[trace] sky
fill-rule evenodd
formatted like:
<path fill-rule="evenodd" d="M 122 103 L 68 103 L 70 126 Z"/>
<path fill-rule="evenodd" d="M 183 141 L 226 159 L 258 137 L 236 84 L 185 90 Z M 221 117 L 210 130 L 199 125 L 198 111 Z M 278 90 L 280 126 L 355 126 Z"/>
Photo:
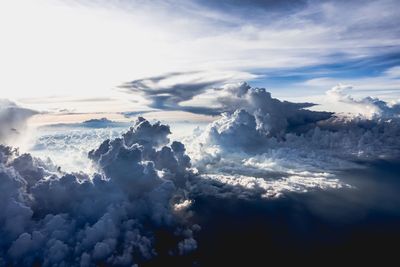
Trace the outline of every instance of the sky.
<path fill-rule="evenodd" d="M 160 86 L 167 86 L 197 84 L 204 84 L 204 90 L 196 91 L 184 100 L 191 100 L 199 92 L 231 82 L 246 81 L 252 86 L 265 87 L 277 97 L 289 100 L 316 102 L 333 111 L 347 111 L 345 106 L 332 105 L 325 98 L 325 92 L 338 84 L 352 85 L 353 95 L 365 96 L 370 95 L 390 101 L 398 101 L 400 86 L 400 20 L 397 10 L 398 1 L 238 1 L 234 0 L 212 1 L 175 1 L 97 0 L 93 1 L 79 0 L 17 0 L 0 2 L 0 29 L 2 36 L 0 47 L 1 96 L 42 113 L 38 121 L 71 120 L 81 120 L 86 117 L 107 116 L 123 119 L 120 113 L 146 111 L 166 108 L 149 102 L 148 95 L 142 90 L 128 90 L 120 87 L 131 81 L 148 81 L 161 76 L 166 78 Z M 196 106 L 208 106 L 212 104 L 203 98 L 203 102 L 194 100 Z"/>

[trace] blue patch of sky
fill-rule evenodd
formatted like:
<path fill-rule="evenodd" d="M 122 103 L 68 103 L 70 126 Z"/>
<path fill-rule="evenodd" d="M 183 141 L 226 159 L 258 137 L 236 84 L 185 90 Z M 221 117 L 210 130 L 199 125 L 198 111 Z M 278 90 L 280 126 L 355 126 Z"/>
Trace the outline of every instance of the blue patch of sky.
<path fill-rule="evenodd" d="M 294 85 L 312 79 L 320 78 L 351 79 L 374 77 L 378 77 L 384 75 L 384 72 L 393 67 L 400 66 L 400 52 L 396 53 L 390 53 L 378 56 L 359 59 L 354 59 L 342 61 L 343 57 L 340 55 L 332 55 L 331 57 L 335 62 L 297 68 L 290 68 L 274 70 L 260 70 L 254 71 L 255 74 L 260 75 L 260 77 L 251 81 L 249 81 L 252 86 L 271 88 L 278 88 L 292 90 L 286 86 Z M 336 57 L 340 60 L 335 60 Z"/>

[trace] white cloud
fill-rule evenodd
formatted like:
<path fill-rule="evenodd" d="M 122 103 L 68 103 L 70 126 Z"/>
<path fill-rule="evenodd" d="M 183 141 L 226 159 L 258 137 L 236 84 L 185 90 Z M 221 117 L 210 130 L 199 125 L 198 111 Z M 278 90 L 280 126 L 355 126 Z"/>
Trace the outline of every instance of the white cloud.
<path fill-rule="evenodd" d="M 21 155 L 15 150 L 0 144 L 0 188 L 3 193 L 0 196 L 0 233 L 2 237 L 0 244 L 0 257 L 5 264 L 31 265 L 38 259 L 44 259 L 41 263 L 45 266 L 61 265 L 76 266 L 80 264 L 91 266 L 100 261 L 113 265 L 129 266 L 149 259 L 157 255 L 154 246 L 154 229 L 163 226 L 178 230 L 176 246 L 170 248 L 178 253 L 188 252 L 196 248 L 190 224 L 185 221 L 186 212 L 183 208 L 176 212 L 175 204 L 189 203 L 182 192 L 188 173 L 187 167 L 189 163 L 186 158 L 184 146 L 176 141 L 170 146 L 159 147 L 167 144 L 168 126 L 156 124 L 152 125 L 141 118 L 122 138 L 106 141 L 89 155 L 98 166 L 100 174 L 88 175 L 84 173 L 63 173 L 57 167 L 26 154 Z"/>
<path fill-rule="evenodd" d="M 400 145 L 397 137 L 400 127 L 397 106 L 389 106 L 382 100 L 370 98 L 359 101 L 355 100 L 350 96 L 342 95 L 343 86 L 332 89 L 328 94 L 337 101 L 349 101 L 364 108 L 368 105 L 373 106 L 379 111 L 370 118 L 360 116 L 346 117 L 337 116 L 333 114 L 304 110 L 308 105 L 280 101 L 273 98 L 263 89 L 252 88 L 245 84 L 235 84 L 221 88 L 219 102 L 233 109 L 222 115 L 219 119 L 208 125 L 204 131 L 199 131 L 196 136 L 186 141 L 189 145 L 188 152 L 199 173 L 207 178 L 207 182 L 193 190 L 221 196 L 237 196 L 246 197 L 263 196 L 267 197 L 278 196 L 291 191 L 300 192 L 315 188 L 323 189 L 347 186 L 337 179 L 336 174 L 340 170 L 357 167 L 353 160 L 397 159 L 400 154 Z"/>
<path fill-rule="evenodd" d="M 384 101 L 377 98 L 369 97 L 370 96 L 360 99 L 354 99 L 351 95 L 347 94 L 347 91 L 351 90 L 353 86 L 347 85 L 341 85 L 339 84 L 326 92 L 328 99 L 334 102 L 345 103 L 350 105 L 357 110 L 360 115 L 364 116 L 369 119 L 378 118 L 400 118 L 400 103 L 388 103 Z"/>
<path fill-rule="evenodd" d="M 398 93 L 400 89 L 399 82 L 399 67 L 397 66 L 388 69 L 381 74 L 377 76 L 368 77 L 352 78 L 336 78 L 324 77 L 311 79 L 300 83 L 295 85 L 301 88 L 309 88 L 309 90 L 324 90 L 324 91 L 328 88 L 332 88 L 338 84 L 349 85 L 353 88 L 352 93 L 358 96 L 367 96 L 371 94 L 378 95 L 390 100 L 394 98 L 398 98 Z"/>

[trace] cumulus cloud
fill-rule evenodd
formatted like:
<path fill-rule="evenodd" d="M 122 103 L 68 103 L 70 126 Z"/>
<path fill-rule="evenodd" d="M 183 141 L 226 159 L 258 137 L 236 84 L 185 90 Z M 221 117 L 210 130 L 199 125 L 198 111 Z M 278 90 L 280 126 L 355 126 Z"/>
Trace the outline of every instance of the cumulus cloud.
<path fill-rule="evenodd" d="M 38 127 L 37 134 L 33 144 L 29 147 L 29 152 L 36 157 L 40 157 L 44 160 L 50 158 L 52 162 L 60 166 L 62 170 L 70 172 L 79 172 L 92 173 L 97 170 L 93 167 L 93 163 L 87 156 L 88 151 L 98 147 L 105 139 L 113 139 L 121 136 L 124 131 L 126 131 L 126 127 L 118 127 L 114 123 L 112 127 L 88 127 L 81 123 L 75 124 L 52 125 L 43 127 Z"/>
<path fill-rule="evenodd" d="M 377 99 L 367 104 L 374 104 L 379 111 L 376 116 L 370 119 L 361 116 L 349 117 L 339 116 L 332 113 L 307 110 L 311 103 L 293 103 L 272 98 L 264 88 L 252 88 L 244 83 L 223 86 L 219 91 L 218 102 L 229 111 L 207 126 L 204 131 L 198 131 L 196 136 L 189 141 L 189 154 L 195 167 L 206 179 L 200 187 L 209 187 L 208 192 L 213 192 L 217 195 L 234 195 L 244 197 L 262 196 L 266 197 L 279 196 L 289 191 L 301 192 L 317 188 L 335 188 L 347 186 L 335 178 L 338 170 L 357 167 L 354 160 L 397 159 L 400 155 L 400 144 L 397 137 L 400 127 L 400 123 L 395 106 L 391 107 Z M 356 101 L 352 98 L 340 96 L 339 100 Z M 335 91 L 329 93 L 337 96 Z M 365 104 L 363 100 L 360 104 Z"/>
<path fill-rule="evenodd" d="M 294 103 L 286 101 L 281 101 L 275 98 L 272 98 L 270 93 L 264 88 L 252 88 L 246 83 L 239 83 L 237 84 L 227 84 L 218 90 L 218 94 L 217 103 L 221 104 L 224 111 L 231 113 L 241 109 L 251 114 L 255 119 L 256 127 L 259 131 L 271 136 L 277 136 L 288 132 L 303 131 L 309 126 L 313 126 L 316 122 L 330 118 L 333 113 L 312 111 L 305 109 L 316 105 L 312 103 Z"/>
<path fill-rule="evenodd" d="M 188 206 L 189 201 L 184 194 L 185 181 L 189 173 L 190 159 L 186 156 L 183 144 L 175 142 L 168 146 L 169 127 L 161 124 L 151 124 L 141 117 L 130 130 L 120 138 L 105 141 L 96 149 L 90 152 L 89 156 L 98 168 L 99 174 L 90 175 L 83 173 L 65 173 L 55 166 L 6 146 L 0 145 L 0 188 L 2 192 L 0 206 L 3 211 L 0 215 L 0 232 L 2 236 L 0 243 L 0 256 L 5 264 L 28 266 L 38 263 L 44 266 L 92 266 L 100 264 L 128 266 L 145 261 L 155 256 L 157 252 L 154 248 L 154 230 L 161 226 L 167 229 L 182 229 L 177 232 L 178 242 L 170 249 L 178 254 L 188 253 L 197 247 L 190 227 L 184 219 L 185 209 L 181 208 L 176 213 L 176 206 Z"/>
<path fill-rule="evenodd" d="M 32 110 L 20 107 L 14 103 L 8 100 L 4 99 L 0 99 L 0 143 L 4 144 L 14 140 L 19 137 L 26 127 L 26 123 L 29 118 L 38 113 Z"/>
<path fill-rule="evenodd" d="M 160 95 L 175 99 L 174 103 L 181 103 L 179 107 L 189 107 L 201 98 L 209 95 L 213 95 L 213 105 L 201 107 L 206 115 L 215 112 L 222 112 L 221 117 L 208 125 L 204 132 L 188 141 L 190 155 L 194 161 L 193 165 L 199 172 L 203 179 L 191 181 L 191 193 L 199 194 L 212 192 L 216 195 L 221 196 L 225 195 L 214 188 L 216 182 L 222 191 L 226 191 L 228 196 L 247 196 L 279 197 L 285 192 L 303 192 L 316 188 L 338 188 L 344 186 L 332 173 L 333 169 L 350 165 L 344 160 L 323 154 L 308 153 L 307 143 L 315 143 L 309 136 L 318 126 L 322 122 L 333 118 L 333 113 L 308 110 L 316 104 L 310 103 L 294 103 L 273 98 L 265 88 L 254 88 L 243 82 L 228 84 L 217 87 L 216 84 L 211 88 L 202 87 L 198 90 L 188 90 L 187 84 L 178 85 L 179 91 L 173 85 L 166 90 L 160 88 L 154 81 L 159 82 L 167 78 L 163 76 L 154 78 L 150 81 L 139 81 L 149 83 L 144 87 L 135 87 L 135 90 L 143 91 L 150 95 Z M 179 90 L 188 94 L 183 97 Z M 168 150 L 164 149 L 163 153 L 170 154 Z"/>
<path fill-rule="evenodd" d="M 245 152 L 259 152 L 269 148 L 287 146 L 295 143 L 298 147 L 303 141 L 306 145 L 332 150 L 335 141 L 337 148 L 345 147 L 346 140 L 354 138 L 353 142 L 362 136 L 374 135 L 376 139 L 383 143 L 383 147 L 390 147 L 392 140 L 389 136 L 395 133 L 398 128 L 399 120 L 398 104 L 391 105 L 379 99 L 369 97 L 362 100 L 356 100 L 352 97 L 343 93 L 343 86 L 335 87 L 326 93 L 337 101 L 344 101 L 362 106 L 367 106 L 374 110 L 375 116 L 369 118 L 340 116 L 330 112 L 313 111 L 306 108 L 316 105 L 312 103 L 293 103 L 272 98 L 270 93 L 263 88 L 253 88 L 244 83 L 226 85 L 218 90 L 219 96 L 215 99 L 226 111 L 220 118 L 209 125 L 201 136 L 201 141 L 206 144 L 220 146 L 227 150 L 235 150 L 239 148 Z M 374 144 L 366 141 L 363 145 L 365 149 Z M 354 144 L 351 148 L 363 149 Z M 318 145 L 313 139 L 320 138 Z"/>
<path fill-rule="evenodd" d="M 400 118 L 400 103 L 388 103 L 385 101 L 370 96 L 360 99 L 356 99 L 347 93 L 353 88 L 351 85 L 344 85 L 340 84 L 327 91 L 327 95 L 331 100 L 348 104 L 353 105 L 353 107 L 356 107 L 360 115 L 364 116 L 369 119 L 380 118 Z"/>

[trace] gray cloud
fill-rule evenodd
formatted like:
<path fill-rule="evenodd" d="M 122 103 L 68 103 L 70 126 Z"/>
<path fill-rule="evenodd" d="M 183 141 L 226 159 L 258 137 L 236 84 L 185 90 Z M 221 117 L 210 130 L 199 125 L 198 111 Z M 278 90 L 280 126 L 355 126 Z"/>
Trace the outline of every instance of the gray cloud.
<path fill-rule="evenodd" d="M 218 115 L 220 111 L 209 108 L 203 107 L 181 106 L 180 103 L 190 100 L 194 97 L 202 93 L 207 89 L 215 85 L 224 81 L 224 79 L 214 79 L 205 81 L 200 78 L 194 78 L 189 81 L 181 82 L 178 81 L 168 85 L 163 85 L 161 84 L 169 79 L 180 78 L 197 73 L 172 73 L 164 75 L 136 80 L 124 84 L 120 86 L 125 92 L 142 94 L 146 98 L 152 102 L 148 105 L 152 108 L 164 110 L 178 110 L 201 114 L 214 115 Z"/>
<path fill-rule="evenodd" d="M 151 124 L 142 118 L 121 138 L 107 140 L 88 155 L 98 167 L 99 173 L 92 176 L 82 173 L 62 173 L 57 167 L 26 154 L 19 154 L 17 150 L 0 144 L 0 190 L 4 193 L 0 194 L 0 233 L 2 237 L 0 241 L 0 257 L 4 265 L 12 264 L 20 266 L 30 266 L 36 262 L 44 266 L 64 265 L 73 266 L 92 266 L 100 264 L 128 266 L 148 260 L 156 255 L 154 247 L 154 229 L 161 227 L 168 229 L 181 229 L 175 246 L 170 249 L 178 254 L 188 253 L 197 247 L 190 224 L 185 223 L 185 211 L 180 208 L 180 216 L 175 211 L 174 204 L 180 204 L 186 200 L 182 192 L 190 164 L 190 159 L 186 156 L 183 144 L 175 142 L 168 146 L 169 127 L 159 124 Z"/>
<path fill-rule="evenodd" d="M 200 5 L 205 6 L 209 8 L 235 14 L 241 16 L 245 16 L 244 13 L 253 11 L 257 15 L 265 14 L 266 13 L 272 15 L 277 12 L 281 13 L 289 14 L 307 6 L 307 1 L 302 0 L 296 1 L 282 0 L 284 1 L 264 0 L 249 0 L 245 1 L 235 0 L 209 1 L 199 1 L 194 1 Z"/>
<path fill-rule="evenodd" d="M 14 139 L 18 138 L 25 129 L 27 120 L 34 115 L 38 113 L 36 111 L 20 107 L 14 103 L 10 101 L 4 99 L 0 99 L 0 143 L 8 143 Z"/>
<path fill-rule="evenodd" d="M 286 116 L 281 122 L 286 119 L 291 122 L 293 127 L 296 123 L 301 124 L 305 121 L 295 121 L 301 118 L 292 116 L 288 113 L 295 114 L 301 114 L 303 120 L 309 120 L 309 123 L 329 117 L 329 113 L 319 112 L 311 112 L 304 109 L 316 105 L 311 103 L 298 103 L 282 102 L 271 97 L 269 93 L 262 88 L 251 88 L 248 84 L 244 83 L 237 87 L 228 84 L 221 87 L 222 83 L 226 82 L 226 78 L 206 79 L 198 76 L 193 78 L 189 75 L 196 74 L 205 74 L 203 73 L 173 73 L 171 74 L 133 81 L 120 86 L 125 92 L 132 93 L 139 93 L 151 101 L 149 107 L 167 111 L 176 110 L 207 115 L 218 115 L 224 112 L 233 112 L 236 108 L 252 107 L 255 109 L 260 109 L 260 113 L 274 113 L 270 119 L 279 119 L 279 117 Z M 211 91 L 214 97 L 213 102 L 209 105 L 191 105 L 187 103 L 182 105 L 185 101 L 194 103 L 196 97 L 205 96 L 206 90 Z M 310 118 L 318 115 L 318 118 Z M 186 78 L 185 82 L 181 81 Z"/>
<path fill-rule="evenodd" d="M 129 126 L 129 122 L 121 122 L 110 120 L 105 117 L 98 119 L 91 119 L 78 123 L 60 123 L 52 124 L 44 126 L 44 128 L 56 128 L 60 127 L 77 128 L 91 128 L 95 129 L 106 128 L 127 127 Z"/>

